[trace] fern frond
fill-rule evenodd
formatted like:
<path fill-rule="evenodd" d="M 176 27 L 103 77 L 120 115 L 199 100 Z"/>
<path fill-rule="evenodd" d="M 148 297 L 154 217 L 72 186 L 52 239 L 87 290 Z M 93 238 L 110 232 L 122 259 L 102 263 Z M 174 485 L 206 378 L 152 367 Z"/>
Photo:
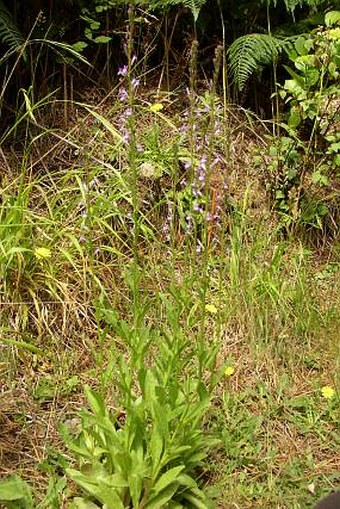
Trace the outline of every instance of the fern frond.
<path fill-rule="evenodd" d="M 315 7 L 319 4 L 321 4 L 321 0 L 284 0 L 284 4 L 287 12 L 291 13 L 293 16 L 297 7 L 301 7 L 304 5 L 311 7 Z M 269 5 L 273 5 L 273 7 L 277 7 L 278 0 L 269 0 Z M 261 1 L 264 4 L 266 4 L 268 0 L 266 0 L 266 2 Z"/>
<path fill-rule="evenodd" d="M 201 9 L 206 2 L 206 0 L 185 0 L 182 2 L 184 6 L 189 8 L 194 18 L 195 23 L 197 20 Z"/>
<path fill-rule="evenodd" d="M 230 69 L 234 83 L 239 91 L 243 90 L 249 77 L 255 72 L 260 70 L 263 66 L 276 61 L 280 52 L 284 49 L 285 42 L 270 35 L 254 33 L 245 35 L 240 37 L 233 42 L 229 48 L 228 53 Z"/>
<path fill-rule="evenodd" d="M 0 1 L 0 43 L 7 45 L 12 51 L 16 51 L 20 50 L 25 41 L 23 36 L 16 25 L 10 12 L 1 0 Z"/>
<path fill-rule="evenodd" d="M 163 9 L 168 8 L 173 6 L 182 5 L 185 7 L 189 8 L 194 18 L 195 23 L 197 20 L 201 9 L 207 0 L 149 0 L 147 4 L 149 9 L 152 10 Z"/>

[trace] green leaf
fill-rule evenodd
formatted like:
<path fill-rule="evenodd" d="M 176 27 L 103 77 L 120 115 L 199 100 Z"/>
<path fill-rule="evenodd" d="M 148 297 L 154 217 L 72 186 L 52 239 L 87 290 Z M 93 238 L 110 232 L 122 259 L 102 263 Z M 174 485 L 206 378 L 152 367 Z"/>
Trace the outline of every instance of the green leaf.
<path fill-rule="evenodd" d="M 163 438 L 158 427 L 155 422 L 151 435 L 150 446 L 150 451 L 152 462 L 152 476 L 156 475 L 159 466 L 160 460 L 163 450 Z"/>
<path fill-rule="evenodd" d="M 32 353 L 38 355 L 44 355 L 44 351 L 37 347 L 31 344 L 24 341 L 20 341 L 7 338 L 0 337 L 0 343 L 6 343 L 10 345 L 16 346 L 16 347 L 24 349 L 31 352 Z"/>
<path fill-rule="evenodd" d="M 107 119 L 90 108 L 86 106 L 84 106 L 86 110 L 100 122 L 110 133 L 111 134 L 120 141 L 124 140 L 123 139 L 122 136 L 118 130 L 114 128 L 114 127 Z"/>
<path fill-rule="evenodd" d="M 175 481 L 176 481 L 179 475 L 183 470 L 186 467 L 183 465 L 179 465 L 181 466 L 174 467 L 164 473 L 156 483 L 152 489 L 152 494 L 155 495 L 159 494 L 160 492 L 166 488 Z"/>
<path fill-rule="evenodd" d="M 318 171 L 316 171 L 312 173 L 311 178 L 313 182 L 314 183 L 323 186 L 323 185 L 327 185 L 329 181 L 327 176 Z"/>
<path fill-rule="evenodd" d="M 288 126 L 291 128 L 295 129 L 301 122 L 301 116 L 298 107 L 292 107 L 290 111 L 289 117 L 288 120 Z"/>
<path fill-rule="evenodd" d="M 77 497 L 73 499 L 73 500 L 69 507 L 69 509 L 99 509 L 99 506 L 96 504 L 90 501 L 83 498 Z"/>
<path fill-rule="evenodd" d="M 198 508 L 199 509 L 214 509 L 215 506 L 212 502 L 201 489 L 197 488 L 191 490 L 184 493 L 183 496 L 185 499 L 189 501 L 191 505 Z"/>
<path fill-rule="evenodd" d="M 112 38 L 107 36 L 101 35 L 103 36 L 97 36 L 94 40 L 95 43 L 100 44 L 105 44 L 111 41 Z"/>
<path fill-rule="evenodd" d="M 169 486 L 160 493 L 154 497 L 153 497 L 146 503 L 145 508 L 146 509 L 159 509 L 164 507 L 167 502 L 172 499 L 178 488 L 178 485 L 179 484 L 175 483 Z"/>
<path fill-rule="evenodd" d="M 307 55 L 308 53 L 308 49 L 306 46 L 306 37 L 302 36 L 299 36 L 294 45 L 297 52 L 300 56 L 303 55 Z"/>
<path fill-rule="evenodd" d="M 87 43 L 82 41 L 79 41 L 77 42 L 71 46 L 73 50 L 79 53 L 83 51 L 88 45 Z"/>
<path fill-rule="evenodd" d="M 30 489 L 27 483 L 22 480 L 19 476 L 14 475 L 0 482 L 0 503 L 13 502 L 18 502 L 15 505 L 11 504 L 12 508 L 16 507 L 18 509 L 29 509 L 33 508 L 33 503 L 31 494 Z"/>
<path fill-rule="evenodd" d="M 275 194 L 276 199 L 281 200 L 279 199 L 283 199 L 285 198 L 285 194 L 280 190 L 277 190 Z"/>
<path fill-rule="evenodd" d="M 100 476 L 87 476 L 76 470 L 69 468 L 65 470 L 68 476 L 87 493 L 103 504 L 106 504 L 107 509 L 124 509 L 124 505 L 119 495 L 119 490 L 117 486 L 108 486 L 106 482 L 108 478 L 101 479 Z M 110 478 L 114 476 L 106 476 Z"/>
<path fill-rule="evenodd" d="M 106 409 L 105 404 L 101 396 L 94 391 L 87 385 L 85 385 L 84 391 L 87 399 L 89 403 L 91 410 L 96 414 L 100 414 L 98 415 L 105 416 L 106 414 Z"/>
<path fill-rule="evenodd" d="M 325 16 L 325 22 L 327 27 L 329 27 L 340 23 L 340 11 L 335 11 L 335 10 L 333 11 L 329 11 Z"/>

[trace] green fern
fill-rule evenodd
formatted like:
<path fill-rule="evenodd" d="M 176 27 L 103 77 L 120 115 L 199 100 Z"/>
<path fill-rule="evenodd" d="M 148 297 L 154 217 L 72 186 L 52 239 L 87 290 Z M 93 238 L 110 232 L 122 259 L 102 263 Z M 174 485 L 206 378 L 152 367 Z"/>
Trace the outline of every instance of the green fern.
<path fill-rule="evenodd" d="M 197 22 L 198 17 L 201 10 L 201 9 L 206 2 L 206 0 L 185 0 L 182 2 L 184 6 L 189 8 L 194 18 L 194 21 Z"/>
<path fill-rule="evenodd" d="M 256 72 L 259 72 L 263 66 L 275 62 L 279 54 L 285 48 L 285 42 L 270 35 L 254 33 L 245 35 L 240 37 L 233 42 L 229 48 L 228 53 L 230 68 L 234 84 L 239 91 L 243 90 L 250 76 Z"/>
<path fill-rule="evenodd" d="M 284 4 L 287 12 L 291 13 L 294 18 L 294 13 L 297 7 L 301 7 L 304 5 L 310 7 L 315 7 L 322 3 L 322 0 L 284 0 Z M 266 0 L 270 3 L 269 4 L 276 8 L 278 3 L 278 0 Z M 265 3 L 267 2 L 263 2 L 261 3 Z"/>
<path fill-rule="evenodd" d="M 190 10 L 194 18 L 194 21 L 197 22 L 198 17 L 200 13 L 201 9 L 207 0 L 149 0 L 147 4 L 149 10 L 165 9 L 173 6 L 182 5 Z"/>
<path fill-rule="evenodd" d="M 19 51 L 24 43 L 25 42 L 24 38 L 16 25 L 10 12 L 1 0 L 0 1 L 0 43 L 4 44 L 9 47 L 10 50 L 15 51 Z"/>

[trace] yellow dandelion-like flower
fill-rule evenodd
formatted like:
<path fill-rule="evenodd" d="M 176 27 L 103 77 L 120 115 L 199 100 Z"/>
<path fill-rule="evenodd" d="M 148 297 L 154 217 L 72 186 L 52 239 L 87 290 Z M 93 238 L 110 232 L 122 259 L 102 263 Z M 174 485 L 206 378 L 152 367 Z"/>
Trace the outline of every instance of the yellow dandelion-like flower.
<path fill-rule="evenodd" d="M 51 251 L 49 248 L 43 247 L 39 247 L 34 250 L 34 254 L 37 259 L 46 259 L 51 257 Z"/>
<path fill-rule="evenodd" d="M 151 105 L 150 106 L 150 110 L 155 113 L 159 112 L 160 111 L 164 108 L 164 105 L 161 103 L 155 103 Z"/>
<path fill-rule="evenodd" d="M 224 375 L 227 377 L 229 377 L 233 375 L 235 371 L 235 368 L 233 366 L 230 366 L 226 367 L 224 371 Z"/>
<path fill-rule="evenodd" d="M 330 386 L 323 386 L 321 390 L 322 395 L 325 399 L 329 399 L 333 398 L 335 394 L 335 390 Z"/>
<path fill-rule="evenodd" d="M 215 314 L 217 314 L 218 311 L 215 305 L 211 304 L 206 304 L 205 306 L 205 310 L 210 313 Z"/>

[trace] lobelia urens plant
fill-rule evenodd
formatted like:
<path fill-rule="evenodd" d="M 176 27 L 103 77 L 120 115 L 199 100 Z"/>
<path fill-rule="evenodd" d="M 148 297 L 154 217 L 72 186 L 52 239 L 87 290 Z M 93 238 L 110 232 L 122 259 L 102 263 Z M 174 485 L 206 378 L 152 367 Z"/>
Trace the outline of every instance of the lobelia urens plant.
<path fill-rule="evenodd" d="M 181 326 L 186 310 L 180 298 L 171 303 L 161 294 L 160 299 L 161 314 L 166 316 L 166 326 L 155 328 L 145 326 L 147 305 L 141 298 L 139 287 L 141 272 L 137 242 L 141 231 L 141 224 L 138 194 L 139 164 L 141 155 L 138 150 L 136 131 L 135 93 L 139 81 L 131 75 L 135 60 L 132 44 L 133 22 L 133 12 L 131 8 L 129 14 L 130 27 L 126 47 L 128 62 L 118 73 L 122 80 L 119 96 L 126 109 L 120 127 L 124 145 L 127 149 L 128 169 L 127 179 L 131 182 L 133 261 L 129 286 L 131 291 L 132 315 L 131 324 L 123 319 L 102 298 L 96 303 L 97 317 L 102 345 L 106 337 L 119 338 L 120 348 L 115 350 L 115 365 L 110 367 L 112 375 L 101 377 L 114 386 L 115 411 L 111 411 L 100 394 L 86 386 L 86 394 L 91 409 L 82 413 L 80 434 L 75 439 L 64 429 L 64 436 L 69 449 L 73 452 L 79 467 L 67 469 L 67 474 L 86 494 L 75 498 L 70 506 L 74 508 L 90 508 L 123 509 L 129 507 L 144 509 L 192 507 L 203 508 L 212 507 L 212 503 L 201 488 L 199 480 L 200 472 L 208 451 L 216 441 L 203 430 L 203 420 L 211 400 L 213 389 L 223 375 L 223 368 L 216 368 L 217 343 L 189 342 Z"/>

